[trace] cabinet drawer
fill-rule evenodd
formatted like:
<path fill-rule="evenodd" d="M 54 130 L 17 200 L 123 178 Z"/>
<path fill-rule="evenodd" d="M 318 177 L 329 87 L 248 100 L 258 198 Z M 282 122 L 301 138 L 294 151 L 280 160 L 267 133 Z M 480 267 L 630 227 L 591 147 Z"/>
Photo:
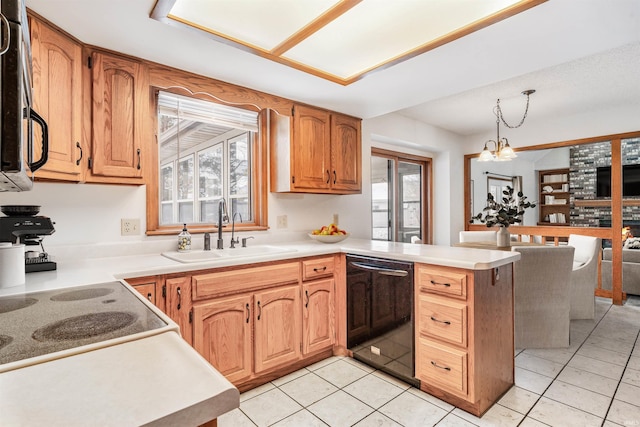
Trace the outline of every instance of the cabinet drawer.
<path fill-rule="evenodd" d="M 420 292 L 434 293 L 444 295 L 457 297 L 462 299 L 466 299 L 467 291 L 467 274 L 426 267 L 418 267 L 417 284 Z"/>
<path fill-rule="evenodd" d="M 467 371 L 468 357 L 466 352 L 458 350 L 438 344 L 432 341 L 420 338 L 417 351 L 416 364 L 416 372 L 420 380 L 436 385 L 447 391 L 453 392 L 459 395 L 467 396 L 467 389 L 468 375 Z"/>
<path fill-rule="evenodd" d="M 267 265 L 256 267 L 242 268 L 222 271 L 198 275 L 193 275 L 193 296 L 195 300 L 265 288 L 271 286 L 298 282 L 300 273 L 300 262 L 290 262 L 279 264 Z"/>
<path fill-rule="evenodd" d="M 315 278 L 331 276 L 334 274 L 334 257 L 326 257 L 322 258 L 302 261 L 302 265 L 303 279 L 305 281 L 316 279 Z"/>
<path fill-rule="evenodd" d="M 420 334 L 425 335 L 465 347 L 467 346 L 467 308 L 466 304 L 441 298 L 433 297 L 426 295 L 419 295 L 419 328 Z"/>

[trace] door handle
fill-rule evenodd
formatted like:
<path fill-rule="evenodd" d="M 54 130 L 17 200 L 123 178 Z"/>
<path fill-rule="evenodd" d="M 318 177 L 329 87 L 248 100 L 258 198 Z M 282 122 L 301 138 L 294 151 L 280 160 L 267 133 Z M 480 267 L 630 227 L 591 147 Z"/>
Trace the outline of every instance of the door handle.
<path fill-rule="evenodd" d="M 250 319 L 250 306 L 248 302 L 246 305 L 247 316 L 246 319 L 246 323 L 249 323 Z"/>
<path fill-rule="evenodd" d="M 308 308 L 308 305 L 310 300 L 308 290 L 305 290 L 306 299 L 305 308 Z"/>
<path fill-rule="evenodd" d="M 337 180 L 337 175 L 335 169 L 333 172 L 334 177 L 333 184 L 336 184 Z"/>
<path fill-rule="evenodd" d="M 370 265 L 357 262 L 349 262 L 352 266 L 363 270 L 375 272 L 385 275 L 400 277 L 405 277 L 409 274 L 407 271 L 403 270 L 389 269 Z"/>
<path fill-rule="evenodd" d="M 177 303 L 177 309 L 180 310 L 181 308 L 181 289 L 179 286 L 177 289 L 178 302 Z"/>
<path fill-rule="evenodd" d="M 137 151 L 137 155 L 138 159 L 137 169 L 140 170 L 141 168 L 141 151 L 138 147 Z"/>
<path fill-rule="evenodd" d="M 432 316 L 431 315 L 430 319 L 435 322 L 442 323 L 448 325 L 452 324 L 451 323 L 450 321 L 443 321 L 436 318 Z"/>
<path fill-rule="evenodd" d="M 80 165 L 81 161 L 83 157 L 83 151 L 81 146 L 79 142 L 76 142 L 76 146 L 80 151 L 80 156 L 76 161 L 76 165 Z"/>
<path fill-rule="evenodd" d="M 330 180 L 330 174 L 329 170 L 326 170 L 327 178 L 326 184 L 329 184 Z"/>
<path fill-rule="evenodd" d="M 260 302 L 260 301 L 257 302 L 258 312 L 257 320 L 260 320 L 261 316 L 261 311 L 262 311 L 261 307 Z"/>

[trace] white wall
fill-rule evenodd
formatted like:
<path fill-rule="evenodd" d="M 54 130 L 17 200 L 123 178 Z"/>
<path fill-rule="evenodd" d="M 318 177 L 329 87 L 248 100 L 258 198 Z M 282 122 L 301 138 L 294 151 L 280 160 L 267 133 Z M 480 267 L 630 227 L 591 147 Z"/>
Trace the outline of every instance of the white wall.
<path fill-rule="evenodd" d="M 305 238 L 305 234 L 310 230 L 332 222 L 334 213 L 339 214 L 339 226 L 350 232 L 354 237 L 371 238 L 370 150 L 372 146 L 407 152 L 433 158 L 434 174 L 434 243 L 448 245 L 453 235 L 463 228 L 462 207 L 462 197 L 455 194 L 462 194 L 462 176 L 463 164 L 458 138 L 453 134 L 396 114 L 363 121 L 362 130 L 363 176 L 362 195 L 313 195 L 269 193 L 268 202 L 270 231 L 261 232 L 246 232 L 260 239 L 276 241 Z M 120 218 L 140 218 L 142 231 L 146 226 L 146 187 L 91 184 L 76 184 L 36 182 L 33 191 L 21 193 L 0 193 L 0 204 L 36 204 L 42 206 L 41 215 L 50 216 L 55 223 L 56 232 L 44 240 L 46 250 L 65 245 L 118 244 L 166 241 L 170 244 L 175 239 L 171 236 L 120 236 Z M 277 217 L 281 215 L 287 215 L 288 228 L 277 229 Z M 201 236 L 195 235 L 194 246 L 201 245 Z"/>

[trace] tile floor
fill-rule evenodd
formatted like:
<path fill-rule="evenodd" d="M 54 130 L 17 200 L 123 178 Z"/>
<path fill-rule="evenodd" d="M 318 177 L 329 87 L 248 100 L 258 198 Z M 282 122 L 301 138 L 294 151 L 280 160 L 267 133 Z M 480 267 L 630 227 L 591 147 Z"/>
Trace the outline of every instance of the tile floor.
<path fill-rule="evenodd" d="M 563 427 L 578 426 L 640 426 L 640 342 L 637 337 L 640 330 L 640 306 L 611 306 L 608 300 L 597 298 L 596 319 L 571 322 L 571 346 L 567 349 L 528 349 L 515 351 L 515 385 L 480 419 L 350 358 L 332 357 L 242 394 L 240 408 L 222 416 L 218 421 L 219 427 L 268 426 L 312 427 L 317 426 L 445 426 L 449 427 L 478 426 L 559 426 Z"/>

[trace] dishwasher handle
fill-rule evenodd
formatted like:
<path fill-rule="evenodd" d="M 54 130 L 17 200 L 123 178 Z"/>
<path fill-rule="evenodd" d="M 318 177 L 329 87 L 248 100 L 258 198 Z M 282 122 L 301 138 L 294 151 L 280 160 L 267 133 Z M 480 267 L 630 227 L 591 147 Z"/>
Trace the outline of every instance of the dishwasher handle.
<path fill-rule="evenodd" d="M 371 265 L 358 262 L 350 262 L 350 265 L 356 268 L 364 270 L 378 273 L 384 275 L 400 277 L 405 277 L 409 275 L 409 272 L 404 270 L 390 269 Z"/>

